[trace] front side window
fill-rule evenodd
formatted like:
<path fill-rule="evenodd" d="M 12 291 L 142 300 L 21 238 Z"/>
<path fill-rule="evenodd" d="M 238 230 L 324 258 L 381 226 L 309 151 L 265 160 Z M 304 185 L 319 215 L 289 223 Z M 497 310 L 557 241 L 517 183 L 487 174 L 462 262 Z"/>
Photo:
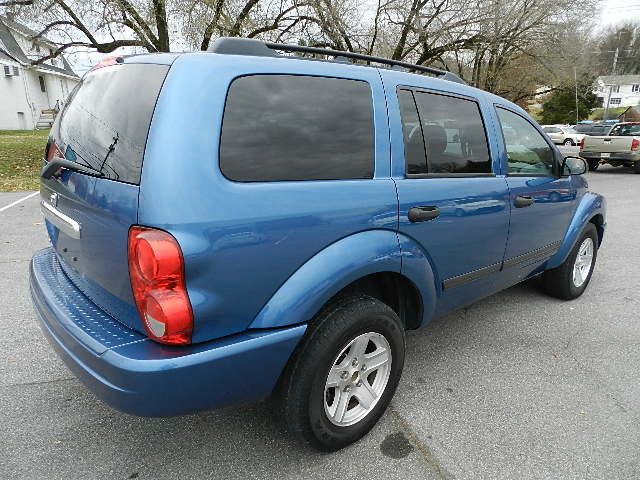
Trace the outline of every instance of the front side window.
<path fill-rule="evenodd" d="M 230 86 L 224 112 L 220 148 L 220 167 L 223 174 L 231 180 L 247 182 L 268 181 L 323 180 L 372 178 L 374 169 L 374 135 L 372 95 L 368 83 L 362 81 L 321 77 L 282 75 L 256 75 L 237 78 Z"/>
<path fill-rule="evenodd" d="M 507 154 L 508 168 L 508 173 L 513 174 L 544 175 L 553 176 L 554 166 L 554 155 L 553 151 L 544 138 L 526 119 L 519 115 L 502 108 L 497 108 L 497 111 L 503 134 Z"/>
<path fill-rule="evenodd" d="M 491 173 L 491 164 L 484 126 L 478 105 L 475 101 L 450 96 L 413 91 L 426 155 L 426 161 L 418 162 L 413 154 L 407 155 L 407 174 L 482 174 Z M 407 143 L 407 132 L 413 129 L 412 115 L 406 109 L 411 104 L 400 98 L 405 136 L 405 152 L 412 152 L 415 146 Z M 411 139 L 420 134 L 416 131 Z"/>

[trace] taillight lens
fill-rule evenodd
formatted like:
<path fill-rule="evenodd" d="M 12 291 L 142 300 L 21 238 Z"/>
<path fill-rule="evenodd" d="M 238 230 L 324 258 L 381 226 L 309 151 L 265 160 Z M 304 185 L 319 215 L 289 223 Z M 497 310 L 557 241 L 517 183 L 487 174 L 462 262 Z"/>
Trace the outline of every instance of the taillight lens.
<path fill-rule="evenodd" d="M 634 138 L 632 141 L 632 143 L 631 150 L 633 151 L 637 150 L 640 146 L 640 142 L 638 139 Z"/>
<path fill-rule="evenodd" d="M 580 150 L 583 150 L 584 149 L 585 139 L 584 137 L 580 140 L 579 145 Z"/>
<path fill-rule="evenodd" d="M 130 229 L 128 241 L 128 257 L 131 286 L 138 311 L 147 333 L 150 338 L 161 343 L 179 345 L 190 344 L 193 327 L 193 315 L 185 284 L 183 254 L 175 238 L 165 231 L 144 227 L 135 226 Z"/>
<path fill-rule="evenodd" d="M 55 158 L 64 158 L 64 155 L 57 145 L 55 141 L 51 140 L 47 144 L 46 148 L 45 157 L 48 162 Z"/>

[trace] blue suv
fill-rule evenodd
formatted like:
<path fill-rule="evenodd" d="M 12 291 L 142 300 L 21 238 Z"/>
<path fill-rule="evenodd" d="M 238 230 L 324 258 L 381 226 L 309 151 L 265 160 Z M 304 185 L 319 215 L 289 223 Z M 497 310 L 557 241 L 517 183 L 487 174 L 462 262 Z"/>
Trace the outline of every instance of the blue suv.
<path fill-rule="evenodd" d="M 209 52 L 112 58 L 86 74 L 56 120 L 46 147 L 41 186 L 41 205 L 52 246 L 35 254 L 30 265 L 31 295 L 45 335 L 72 371 L 100 398 L 121 411 L 148 416 L 166 416 L 274 397 L 292 433 L 322 451 L 339 449 L 367 434 L 388 406 L 403 371 L 406 331 L 424 326 L 437 317 L 537 275 L 547 293 L 566 300 L 580 296 L 589 283 L 605 227 L 605 200 L 588 190 L 581 158 L 564 158 L 533 120 L 519 107 L 499 97 L 467 86 L 453 74 L 430 68 L 350 53 L 237 39 L 219 39 Z M 302 52 L 314 59 L 278 52 Z M 368 65 L 349 63 L 347 58 L 366 61 Z M 430 75 L 407 73 L 400 66 Z"/>

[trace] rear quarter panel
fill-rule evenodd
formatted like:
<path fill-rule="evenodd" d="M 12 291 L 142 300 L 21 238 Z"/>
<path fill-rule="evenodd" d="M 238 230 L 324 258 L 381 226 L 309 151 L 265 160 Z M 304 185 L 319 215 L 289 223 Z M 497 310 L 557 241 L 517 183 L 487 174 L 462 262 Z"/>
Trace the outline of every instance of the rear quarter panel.
<path fill-rule="evenodd" d="M 175 235 L 183 250 L 188 290 L 195 316 L 194 343 L 245 330 L 273 295 L 303 264 L 328 246 L 357 233 L 375 230 L 394 232 L 397 226 L 397 198 L 393 182 L 389 177 L 389 143 L 385 99 L 377 69 L 304 60 L 264 58 L 209 54 L 185 54 L 174 63 L 159 99 L 149 136 L 140 190 L 139 223 L 164 229 Z M 226 92 L 232 80 L 239 76 L 257 73 L 315 75 L 357 79 L 367 81 L 371 87 L 375 129 L 375 179 L 369 180 L 240 183 L 227 180 L 220 171 L 218 164 L 218 150 Z M 290 313 L 283 311 L 277 314 L 285 317 Z M 300 297 L 309 293 L 301 290 Z"/>

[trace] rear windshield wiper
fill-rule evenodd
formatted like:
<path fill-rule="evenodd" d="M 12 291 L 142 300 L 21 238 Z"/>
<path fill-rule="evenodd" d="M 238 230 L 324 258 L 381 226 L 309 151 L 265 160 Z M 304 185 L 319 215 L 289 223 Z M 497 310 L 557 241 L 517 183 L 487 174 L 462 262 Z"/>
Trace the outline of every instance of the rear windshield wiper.
<path fill-rule="evenodd" d="M 66 159 L 54 158 L 44 166 L 41 172 L 41 178 L 48 179 L 53 176 L 62 168 L 69 170 L 87 174 L 95 176 L 104 177 L 104 173 L 96 169 Z"/>

